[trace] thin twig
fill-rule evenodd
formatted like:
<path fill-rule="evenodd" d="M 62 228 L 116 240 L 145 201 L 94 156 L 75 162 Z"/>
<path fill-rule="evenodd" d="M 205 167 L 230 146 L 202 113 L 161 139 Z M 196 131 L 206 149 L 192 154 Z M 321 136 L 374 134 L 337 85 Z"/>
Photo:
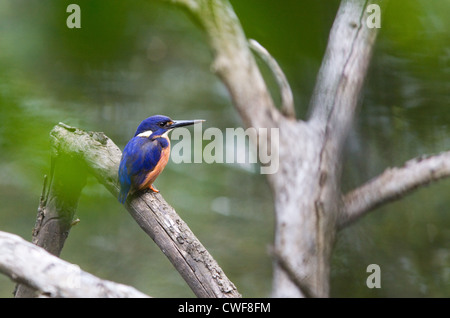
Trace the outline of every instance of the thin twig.
<path fill-rule="evenodd" d="M 296 118 L 293 96 L 291 88 L 287 79 L 281 68 L 277 62 L 263 46 L 254 39 L 250 39 L 249 44 L 250 48 L 265 62 L 271 71 L 274 76 L 278 86 L 280 90 L 281 100 L 281 111 L 286 117 L 294 119 Z"/>

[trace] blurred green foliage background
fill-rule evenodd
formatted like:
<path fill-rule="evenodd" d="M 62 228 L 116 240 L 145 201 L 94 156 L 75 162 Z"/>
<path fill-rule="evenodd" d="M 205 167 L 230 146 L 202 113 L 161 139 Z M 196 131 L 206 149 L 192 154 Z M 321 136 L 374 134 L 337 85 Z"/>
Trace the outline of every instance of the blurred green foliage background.
<path fill-rule="evenodd" d="M 209 70 L 212 56 L 202 32 L 181 9 L 160 1 L 78 0 L 1 0 L 0 9 L 0 230 L 15 233 L 29 240 L 34 223 L 44 175 L 49 173 L 50 163 L 49 131 L 59 122 L 94 131 L 103 131 L 122 149 L 142 119 L 154 114 L 164 114 L 176 119 L 206 118 L 205 127 L 238 127 L 243 126 L 224 86 Z M 413 157 L 450 149 L 449 131 L 450 109 L 450 0 L 392 0 L 382 14 L 382 24 L 368 75 L 356 124 L 348 139 L 342 189 L 349 190 L 382 172 L 387 167 L 399 165 Z M 443 181 L 420 190 L 398 202 L 380 208 L 339 234 L 333 257 L 331 295 L 338 297 L 450 297 L 450 181 Z M 268 249 L 273 240 L 273 213 L 272 198 L 265 177 L 237 164 L 175 164 L 170 161 L 156 185 L 218 262 L 245 297 L 269 297 L 271 286 L 271 260 Z M 61 257 L 100 277 L 133 286 L 145 293 L 158 297 L 190 297 L 194 295 L 157 247 L 142 231 L 117 201 L 91 177 L 83 191 L 77 214 L 81 221 L 70 233 Z M 298 114 L 304 118 L 339 0 L 310 0 L 230 0 L 248 37 L 256 39 L 278 60 L 292 86 Z M 66 28 L 67 5 L 76 2 L 81 8 L 81 29 Z M 381 289 L 368 289 L 366 267 L 374 263 L 381 266 Z M 15 284 L 0 274 L 0 297 L 11 297 Z M 276 98 L 273 81 L 267 71 L 263 72 Z"/>

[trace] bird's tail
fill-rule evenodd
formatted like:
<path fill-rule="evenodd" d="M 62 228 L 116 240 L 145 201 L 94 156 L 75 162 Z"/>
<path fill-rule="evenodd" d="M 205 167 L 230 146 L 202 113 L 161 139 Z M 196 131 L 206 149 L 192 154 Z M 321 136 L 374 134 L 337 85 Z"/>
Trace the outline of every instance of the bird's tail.
<path fill-rule="evenodd" d="M 129 189 L 127 188 L 122 187 L 119 194 L 118 199 L 121 204 L 124 204 L 126 200 L 128 195 Z"/>

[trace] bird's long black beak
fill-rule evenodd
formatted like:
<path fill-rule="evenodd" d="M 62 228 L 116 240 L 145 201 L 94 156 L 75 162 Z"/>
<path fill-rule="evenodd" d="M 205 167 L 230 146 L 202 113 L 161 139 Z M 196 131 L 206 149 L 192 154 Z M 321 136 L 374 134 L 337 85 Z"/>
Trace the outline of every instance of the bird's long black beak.
<path fill-rule="evenodd" d="M 169 129 L 172 129 L 185 126 L 191 125 L 203 122 L 206 120 L 176 120 L 170 125 Z"/>

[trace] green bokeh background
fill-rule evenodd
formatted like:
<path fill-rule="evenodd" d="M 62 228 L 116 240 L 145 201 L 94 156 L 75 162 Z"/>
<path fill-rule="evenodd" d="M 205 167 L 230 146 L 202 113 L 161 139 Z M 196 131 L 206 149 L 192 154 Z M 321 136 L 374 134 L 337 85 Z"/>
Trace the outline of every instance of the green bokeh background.
<path fill-rule="evenodd" d="M 202 31 L 181 9 L 159 1 L 84 0 L 80 1 L 41 0 L 1 0 L 0 5 L 0 202 L 0 230 L 15 233 L 30 241 L 44 175 L 49 173 L 50 163 L 49 132 L 58 121 L 87 130 L 105 132 L 122 149 L 142 119 L 154 114 L 164 114 L 176 119 L 202 118 L 207 120 L 203 127 L 241 127 L 242 123 L 223 84 L 210 71 L 212 55 Z M 391 0 L 382 15 L 382 24 L 363 93 L 360 111 L 347 143 L 342 189 L 349 190 L 382 172 L 387 167 L 401 165 L 410 158 L 450 149 L 449 131 L 450 109 L 450 0 Z M 337 297 L 450 297 L 450 181 L 441 181 L 396 202 L 378 209 L 339 234 L 332 260 L 331 295 Z M 268 251 L 273 240 L 274 217 L 271 192 L 264 177 L 237 164 L 176 164 L 170 162 L 155 184 L 187 223 L 245 297 L 264 297 L 270 295 L 272 280 L 272 261 Z M 82 221 L 71 230 L 61 257 L 102 278 L 130 285 L 155 297 L 191 297 L 195 296 L 161 252 L 113 197 L 90 177 L 80 199 L 77 216 Z M 279 62 L 291 84 L 299 117 L 304 118 L 339 1 L 327 0 L 230 0 L 248 37 L 259 41 Z M 81 29 L 66 28 L 67 5 L 76 2 L 81 8 Z M 368 289 L 366 267 L 374 263 L 381 266 L 381 289 Z M 0 274 L 0 297 L 10 297 L 15 284 Z M 261 66 L 277 103 L 279 98 L 269 73 Z"/>

